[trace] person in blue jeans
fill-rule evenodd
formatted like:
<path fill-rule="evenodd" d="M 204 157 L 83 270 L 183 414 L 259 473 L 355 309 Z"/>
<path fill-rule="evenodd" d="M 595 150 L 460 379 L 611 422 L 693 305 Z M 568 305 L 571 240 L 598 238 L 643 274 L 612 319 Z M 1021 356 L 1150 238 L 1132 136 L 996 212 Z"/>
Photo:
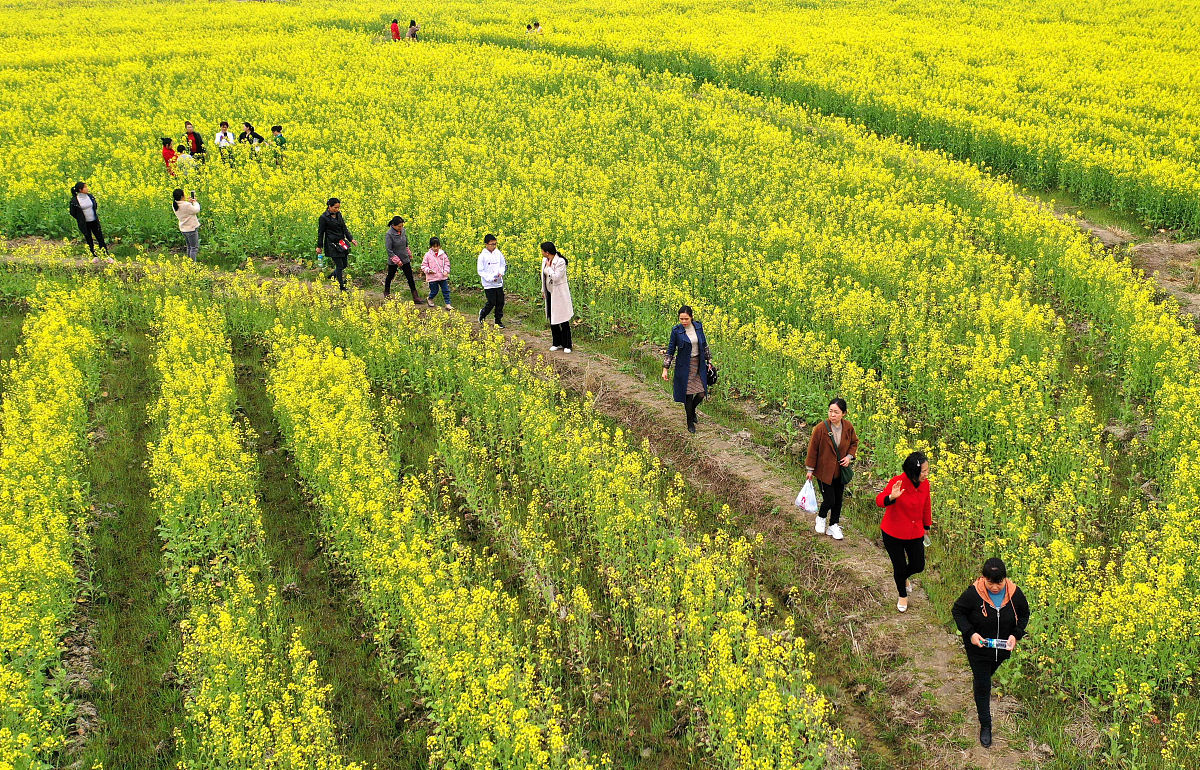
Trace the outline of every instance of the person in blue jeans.
<path fill-rule="evenodd" d="M 442 293 L 445 307 L 448 311 L 453 309 L 450 300 L 449 282 L 450 266 L 449 258 L 441 248 L 440 240 L 436 237 L 429 240 L 430 247 L 423 257 L 421 268 L 429 287 L 429 293 L 427 301 L 428 306 L 433 307 L 435 298 L 439 289 Z"/>

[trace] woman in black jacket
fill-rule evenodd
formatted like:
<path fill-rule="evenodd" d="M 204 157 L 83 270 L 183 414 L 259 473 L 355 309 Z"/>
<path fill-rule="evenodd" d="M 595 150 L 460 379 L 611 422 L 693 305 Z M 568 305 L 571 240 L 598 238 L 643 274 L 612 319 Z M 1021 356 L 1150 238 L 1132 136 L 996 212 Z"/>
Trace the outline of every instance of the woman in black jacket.
<path fill-rule="evenodd" d="M 980 744 L 989 748 L 992 743 L 992 727 L 990 705 L 992 676 L 1000 665 L 1010 657 L 1019 640 L 1025 637 L 1029 616 L 1029 606 L 1023 593 L 1007 575 L 1006 566 L 1000 558 L 989 558 L 982 567 L 982 576 L 966 589 L 953 606 L 952 615 L 962 635 L 967 657 L 973 676 L 973 687 L 980 725 Z"/>
<path fill-rule="evenodd" d="M 102 250 L 108 255 L 108 250 L 98 218 L 96 198 L 90 193 L 87 183 L 80 181 L 73 186 L 69 207 L 70 214 L 74 218 L 90 249 L 93 259 L 97 258 L 95 247 L 97 242 Z"/>

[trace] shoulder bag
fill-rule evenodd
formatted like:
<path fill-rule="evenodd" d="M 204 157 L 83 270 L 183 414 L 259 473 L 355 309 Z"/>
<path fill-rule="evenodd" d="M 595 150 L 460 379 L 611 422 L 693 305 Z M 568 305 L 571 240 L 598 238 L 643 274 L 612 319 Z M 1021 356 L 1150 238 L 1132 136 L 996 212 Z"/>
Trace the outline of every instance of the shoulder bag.
<path fill-rule="evenodd" d="M 848 466 L 841 466 L 840 462 L 842 458 L 841 452 L 830 428 L 828 420 L 822 422 L 824 422 L 831 446 L 833 446 L 838 463 L 841 479 L 844 486 L 848 486 L 854 477 L 854 471 L 852 467 Z"/>

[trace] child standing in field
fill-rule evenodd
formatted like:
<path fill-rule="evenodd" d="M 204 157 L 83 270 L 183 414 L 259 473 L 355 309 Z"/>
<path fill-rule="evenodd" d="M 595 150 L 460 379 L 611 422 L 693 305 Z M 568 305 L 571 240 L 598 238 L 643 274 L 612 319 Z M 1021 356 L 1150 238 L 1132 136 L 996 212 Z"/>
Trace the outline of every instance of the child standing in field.
<path fill-rule="evenodd" d="M 420 28 L 414 20 L 410 20 L 410 24 L 408 28 L 406 38 L 413 43 L 417 41 Z"/>
<path fill-rule="evenodd" d="M 175 165 L 177 154 L 173 146 L 173 140 L 169 137 L 164 137 L 161 139 L 162 147 L 162 158 L 168 174 L 171 176 L 176 176 Z"/>
<path fill-rule="evenodd" d="M 426 301 L 429 307 L 434 307 L 433 299 L 441 289 L 446 310 L 453 310 L 450 300 L 450 294 L 448 277 L 450 273 L 450 262 L 448 257 L 441 247 L 440 240 L 436 237 L 432 237 L 429 242 L 430 247 L 423 257 L 421 268 L 429 287 L 429 294 Z"/>
<path fill-rule="evenodd" d="M 193 155 L 188 151 L 187 145 L 181 144 L 176 147 L 176 156 L 174 162 L 175 168 L 184 176 L 190 175 L 197 165 L 197 161 Z"/>
<path fill-rule="evenodd" d="M 506 263 L 503 253 L 498 249 L 496 236 L 488 233 L 485 237 L 485 244 L 477 259 L 477 271 L 486 295 L 486 302 L 476 318 L 480 324 L 494 310 L 495 325 L 500 328 L 505 328 L 502 321 L 505 298 L 503 286 Z"/>
<path fill-rule="evenodd" d="M 566 353 L 572 353 L 572 345 L 570 323 L 574 316 L 573 305 L 567 278 L 567 259 L 557 251 L 555 243 L 547 241 L 540 244 L 543 259 L 542 272 L 542 285 L 547 317 L 552 333 L 552 343 L 550 350 L 555 351 L 561 348 Z"/>
<path fill-rule="evenodd" d="M 173 191 L 173 208 L 178 221 L 179 230 L 184 235 L 187 249 L 187 256 L 195 263 L 198 259 L 198 249 L 199 245 L 198 230 L 199 226 L 198 215 L 201 209 L 193 192 L 188 199 L 184 200 L 184 190 L 178 188 Z"/>
<path fill-rule="evenodd" d="M 845 399 L 835 398 L 829 402 L 826 420 L 817 425 L 812 434 L 805 463 L 809 481 L 815 476 L 820 487 L 822 500 L 815 524 L 815 531 L 819 534 L 828 533 L 834 540 L 842 540 L 844 536 L 840 523 L 840 518 L 846 482 L 853 472 L 849 468 L 858 451 L 858 440 L 854 427 L 845 417 L 847 406 Z"/>
<path fill-rule="evenodd" d="M 880 526 L 884 545 L 892 563 L 894 580 L 898 593 L 897 610 L 906 613 L 911 587 L 908 578 L 922 572 L 925 567 L 925 553 L 924 538 L 932 523 L 928 458 L 921 452 L 913 452 L 904 461 L 901 474 L 894 477 L 876 499 L 876 504 L 885 510 Z"/>
<path fill-rule="evenodd" d="M 401 40 L 401 34 L 398 19 L 393 18 L 390 27 L 391 39 L 397 42 Z"/>

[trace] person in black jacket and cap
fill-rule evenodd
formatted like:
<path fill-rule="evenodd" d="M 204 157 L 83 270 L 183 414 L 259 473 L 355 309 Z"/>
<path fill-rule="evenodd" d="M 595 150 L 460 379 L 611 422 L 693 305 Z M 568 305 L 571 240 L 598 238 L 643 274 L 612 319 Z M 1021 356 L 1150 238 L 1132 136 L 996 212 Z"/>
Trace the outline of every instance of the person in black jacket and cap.
<path fill-rule="evenodd" d="M 97 258 L 95 247 L 97 241 L 102 250 L 108 255 L 108 250 L 98 218 L 96 198 L 90 193 L 87 183 L 80 181 L 73 186 L 69 207 L 69 212 L 75 220 L 89 247 L 93 258 Z"/>
<path fill-rule="evenodd" d="M 1010 657 L 1019 640 L 1025 637 L 1029 616 L 1029 606 L 1023 593 L 1007 575 L 1006 565 L 1000 558 L 990 558 L 984 563 L 981 576 L 964 591 L 952 607 L 952 616 L 962 635 L 968 660 L 973 676 L 973 687 L 980 725 L 980 744 L 989 748 L 992 743 L 992 727 L 990 703 L 992 677 L 1000 665 Z M 992 640 L 1000 640 L 1001 648 L 989 645 Z"/>
<path fill-rule="evenodd" d="M 341 290 L 345 290 L 344 272 L 348 265 L 350 247 L 359 245 L 348 229 L 340 212 L 341 201 L 334 196 L 327 201 L 327 210 L 319 216 L 316 252 L 319 258 L 326 251 L 334 265 L 332 277 L 336 279 Z"/>

